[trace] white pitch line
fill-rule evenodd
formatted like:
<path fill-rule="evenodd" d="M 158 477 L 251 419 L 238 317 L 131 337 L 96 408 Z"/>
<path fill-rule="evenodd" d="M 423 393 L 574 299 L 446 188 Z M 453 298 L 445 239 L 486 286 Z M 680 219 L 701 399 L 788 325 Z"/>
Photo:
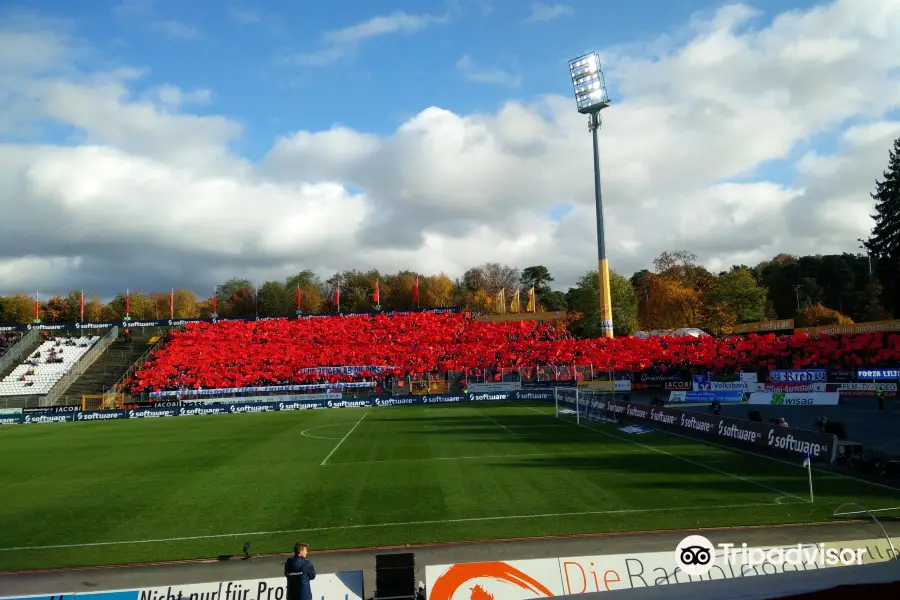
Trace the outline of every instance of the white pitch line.
<path fill-rule="evenodd" d="M 367 412 L 362 415 L 362 416 L 356 423 L 334 447 L 329 453 L 323 460 L 320 464 L 320 466 L 324 466 L 331 457 L 353 432 L 359 425 L 367 415 L 369 413 Z"/>
<path fill-rule="evenodd" d="M 485 418 L 506 431 L 506 432 L 510 434 L 515 435 L 515 433 L 508 428 L 497 421 L 482 411 L 480 409 L 478 412 L 482 414 Z"/>
<path fill-rule="evenodd" d="M 859 514 L 863 514 L 881 512 L 892 511 L 896 511 L 900 510 L 900 507 L 892 507 L 890 508 L 874 509 L 870 509 L 866 511 L 852 511 L 846 512 L 836 513 L 832 516 L 841 516 Z"/>
<path fill-rule="evenodd" d="M 478 522 L 499 521 L 522 519 L 539 519 L 578 516 L 624 514 L 634 514 L 658 512 L 709 510 L 723 510 L 741 508 L 766 507 L 775 506 L 775 503 L 747 503 L 723 505 L 652 508 L 644 509 L 626 509 L 535 514 L 461 518 L 436 520 L 424 520 L 401 522 L 391 522 L 375 524 L 340 525 L 268 531 L 246 532 L 123 541 L 95 542 L 72 544 L 43 545 L 0 548 L 0 552 L 47 550 L 141 544 L 163 543 L 239 537 L 265 536 L 353 529 L 369 529 Z"/>

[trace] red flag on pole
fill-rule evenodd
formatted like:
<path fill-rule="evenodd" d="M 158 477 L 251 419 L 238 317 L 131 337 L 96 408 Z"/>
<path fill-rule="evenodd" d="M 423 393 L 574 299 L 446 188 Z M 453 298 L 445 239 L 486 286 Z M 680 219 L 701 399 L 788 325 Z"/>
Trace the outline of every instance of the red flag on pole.
<path fill-rule="evenodd" d="M 218 289 L 214 288 L 214 293 L 212 297 L 212 313 L 215 314 L 217 313 L 217 290 Z"/>
<path fill-rule="evenodd" d="M 338 312 L 340 312 L 340 290 L 339 285 L 335 285 L 334 296 L 334 303 Z"/>
<path fill-rule="evenodd" d="M 84 321 L 85 299 L 84 293 L 82 289 L 80 297 L 80 319 L 83 324 Z"/>
<path fill-rule="evenodd" d="M 37 320 L 39 319 L 39 293 L 40 292 L 36 291 L 34 305 L 34 319 Z"/>
<path fill-rule="evenodd" d="M 380 280 L 376 279 L 373 296 L 373 300 L 376 306 L 381 304 L 380 303 L 380 298 L 379 281 Z"/>
<path fill-rule="evenodd" d="M 130 317 L 130 294 L 129 290 L 126 289 L 125 304 L 125 314 L 126 318 Z"/>
<path fill-rule="evenodd" d="M 413 302 L 418 308 L 419 302 L 419 280 L 418 275 L 415 280 L 414 285 L 412 291 L 412 296 Z"/>
<path fill-rule="evenodd" d="M 297 289 L 297 311 L 301 310 L 302 293 L 301 288 L 299 283 L 298 282 Z"/>
<path fill-rule="evenodd" d="M 172 288 L 170 292 L 170 319 L 174 319 L 174 288 Z"/>

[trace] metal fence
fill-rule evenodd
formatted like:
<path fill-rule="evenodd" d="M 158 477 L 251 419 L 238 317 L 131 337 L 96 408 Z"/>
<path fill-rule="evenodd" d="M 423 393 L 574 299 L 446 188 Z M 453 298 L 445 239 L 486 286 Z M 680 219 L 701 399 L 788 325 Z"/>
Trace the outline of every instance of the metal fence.
<path fill-rule="evenodd" d="M 5 353 L 0 358 L 0 373 L 18 361 L 19 363 L 19 358 L 26 352 L 28 348 L 36 342 L 39 335 L 39 330 L 31 330 Z"/>
<path fill-rule="evenodd" d="M 159 339 L 148 350 L 138 357 L 128 369 L 105 393 L 110 394 L 121 393 L 119 391 L 123 384 L 131 378 L 137 368 L 140 368 L 147 360 L 152 352 L 161 347 L 165 339 L 165 334 L 159 336 Z"/>
<path fill-rule="evenodd" d="M 118 337 L 118 327 L 114 326 L 108 330 L 106 334 L 102 336 L 78 362 L 57 382 L 46 396 L 44 396 L 40 405 L 45 406 L 51 406 L 55 404 L 76 379 L 82 375 L 106 350 Z"/>

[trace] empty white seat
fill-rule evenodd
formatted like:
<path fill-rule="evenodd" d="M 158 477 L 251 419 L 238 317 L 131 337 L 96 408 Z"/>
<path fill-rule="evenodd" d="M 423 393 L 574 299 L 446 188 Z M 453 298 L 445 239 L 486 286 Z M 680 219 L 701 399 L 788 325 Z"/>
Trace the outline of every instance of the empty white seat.
<path fill-rule="evenodd" d="M 5 378 L 0 383 L 0 396 L 35 395 L 46 395 L 53 387 L 89 350 L 99 340 L 99 336 L 68 339 L 64 338 L 49 340 L 28 356 Z M 66 342 L 75 342 L 71 346 Z"/>

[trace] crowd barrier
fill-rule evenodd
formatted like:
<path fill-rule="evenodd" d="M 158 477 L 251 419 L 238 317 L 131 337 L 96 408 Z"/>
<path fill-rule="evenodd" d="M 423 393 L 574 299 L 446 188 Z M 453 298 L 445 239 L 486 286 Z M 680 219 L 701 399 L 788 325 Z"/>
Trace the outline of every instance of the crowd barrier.
<path fill-rule="evenodd" d="M 274 578 L 188 584 L 136 589 L 98 592 L 74 592 L 51 595 L 43 595 L 19 597 L 0 597 L 0 600 L 71 600 L 77 597 L 80 600 L 286 600 L 286 583 L 284 577 Z M 332 574 L 320 574 L 311 582 L 312 600 L 364 600 L 363 571 L 351 571 Z"/>
<path fill-rule="evenodd" d="M 671 551 L 502 561 L 426 566 L 427 600 L 471 600 L 473 588 L 484 592 L 476 597 L 500 600 L 521 600 L 643 588 L 682 583 L 730 579 L 804 571 L 814 571 L 858 564 L 856 560 L 841 561 L 841 550 L 855 550 L 862 559 L 861 564 L 881 563 L 895 558 L 889 541 L 885 539 L 867 539 L 777 547 L 763 547 L 758 549 L 766 553 L 777 548 L 786 551 L 796 550 L 799 559 L 795 561 L 791 554 L 783 553 L 791 559 L 778 561 L 776 552 L 772 553 L 773 561 L 765 560 L 758 564 L 751 564 L 751 556 L 732 551 L 726 561 L 724 548 L 714 549 L 713 566 L 706 575 L 689 576 L 682 571 L 675 558 L 675 547 Z"/>
<path fill-rule="evenodd" d="M 0 324 L 0 333 L 6 332 L 39 330 L 47 332 L 76 330 L 85 331 L 96 331 L 112 327 L 129 328 L 160 327 L 180 327 L 194 323 L 251 322 L 285 319 L 298 320 L 331 317 L 338 317 L 384 315 L 389 316 L 406 314 L 425 313 L 439 314 L 448 313 L 460 313 L 459 308 L 451 307 L 449 308 L 435 308 L 415 310 L 393 311 L 380 312 L 376 311 L 353 313 L 305 315 L 271 317 L 203 318 L 169 319 L 156 319 L 146 320 L 126 319 L 101 322 L 73 322 L 17 324 Z"/>
<path fill-rule="evenodd" d="M 834 463 L 837 452 L 837 439 L 834 435 L 758 422 L 668 408 L 663 408 L 591 397 L 578 400 L 578 406 L 570 397 L 559 394 L 557 398 L 558 405 L 573 408 L 588 419 L 600 421 L 616 420 L 650 425 L 663 430 L 728 446 L 794 457 L 800 462 L 807 452 L 813 462 Z"/>
<path fill-rule="evenodd" d="M 475 393 L 430 394 L 403 396 L 378 396 L 348 399 L 344 399 L 340 393 L 281 396 L 278 400 L 258 401 L 248 398 L 171 400 L 148 404 L 143 407 L 120 410 L 105 410 L 83 411 L 80 405 L 0 410 L 0 425 L 96 421 L 106 421 L 123 419 L 232 414 L 357 407 L 385 407 L 390 406 L 468 402 L 521 400 L 553 401 L 554 396 L 553 389 L 528 389 L 528 390 Z"/>

